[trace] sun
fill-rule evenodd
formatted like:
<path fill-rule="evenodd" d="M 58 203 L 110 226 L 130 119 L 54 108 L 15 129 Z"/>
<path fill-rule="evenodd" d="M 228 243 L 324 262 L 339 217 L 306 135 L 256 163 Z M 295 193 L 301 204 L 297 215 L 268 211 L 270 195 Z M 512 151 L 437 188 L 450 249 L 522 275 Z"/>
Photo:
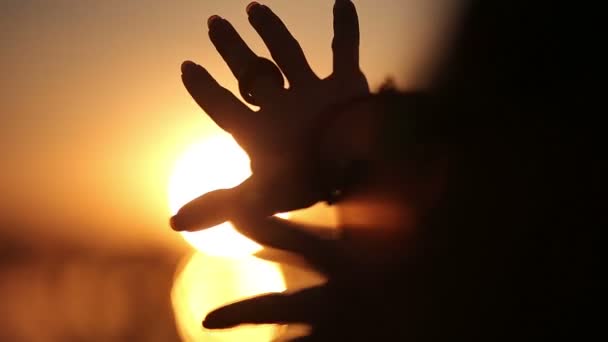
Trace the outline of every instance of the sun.
<path fill-rule="evenodd" d="M 183 340 L 187 342 L 194 341 L 235 342 L 239 341 L 260 342 L 274 341 L 281 332 L 281 327 L 269 325 L 247 325 L 227 330 L 213 331 L 202 329 L 201 323 L 206 315 L 212 310 L 228 303 L 264 293 L 285 291 L 286 287 L 282 272 L 277 264 L 273 263 L 250 256 L 244 256 L 237 258 L 230 258 L 211 256 L 198 252 L 183 262 L 183 266 L 178 270 L 171 293 L 171 298 L 178 330 Z"/>
<path fill-rule="evenodd" d="M 221 305 L 247 297 L 263 293 L 284 291 L 286 287 L 280 267 L 274 263 L 256 258 L 252 254 L 262 249 L 260 245 L 243 236 L 234 229 L 230 223 L 226 222 L 217 226 L 197 232 L 188 232 L 180 234 L 197 250 L 189 259 L 185 260 L 181 269 L 177 271 L 171 294 L 177 328 L 184 341 L 198 341 L 205 340 L 223 342 L 241 341 L 264 342 L 276 339 L 280 329 L 274 326 L 247 326 L 216 332 L 201 329 L 201 321 L 209 311 Z M 176 213 L 179 208 L 191 200 L 209 191 L 236 186 L 251 175 L 248 157 L 228 133 L 213 136 L 192 144 L 177 160 L 169 182 L 169 206 L 172 213 Z"/>
<path fill-rule="evenodd" d="M 210 191 L 225 188 L 231 188 L 239 184 L 251 175 L 249 158 L 229 134 L 218 134 L 195 143 L 186 150 L 177 161 L 169 181 L 169 204 L 172 214 L 176 213 L 180 207 L 197 197 Z M 225 222 L 217 226 L 197 232 L 181 232 L 182 237 L 196 249 L 208 255 L 233 257 L 252 254 L 262 250 L 261 246 L 237 232 L 229 222 Z"/>

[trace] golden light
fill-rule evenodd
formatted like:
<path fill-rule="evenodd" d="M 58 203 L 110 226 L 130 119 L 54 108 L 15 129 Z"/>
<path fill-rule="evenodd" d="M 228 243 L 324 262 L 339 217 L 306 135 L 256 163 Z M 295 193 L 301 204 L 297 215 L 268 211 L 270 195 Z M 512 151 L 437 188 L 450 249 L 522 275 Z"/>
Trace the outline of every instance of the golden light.
<path fill-rule="evenodd" d="M 231 258 L 209 256 L 202 253 L 196 253 L 188 260 L 176 279 L 171 294 L 178 329 L 184 341 L 239 342 L 243 341 L 256 342 L 268 342 L 274 340 L 281 331 L 276 326 L 262 325 L 248 325 L 228 330 L 212 331 L 203 329 L 201 323 L 207 313 L 216 308 L 231 302 L 263 293 L 285 291 L 285 285 L 281 272 L 276 264 L 261 260 L 251 256 L 242 257 L 237 259 Z"/>
<path fill-rule="evenodd" d="M 248 156 L 228 134 L 220 134 L 196 143 L 183 153 L 175 165 L 169 184 L 169 203 L 172 213 L 176 213 L 180 207 L 202 194 L 214 190 L 233 187 L 239 184 L 251 175 Z M 261 246 L 237 232 L 230 223 L 226 222 L 217 226 L 197 232 L 185 232 L 181 233 L 184 239 L 197 249 L 209 255 L 234 257 L 252 254 L 261 250 Z"/>
<path fill-rule="evenodd" d="M 252 254 L 262 249 L 260 245 L 248 239 L 236 231 L 229 222 L 225 222 L 217 226 L 197 232 L 182 233 L 183 238 L 199 251 L 185 261 L 182 268 L 176 273 L 171 295 L 177 328 L 184 341 L 199 341 L 234 342 L 239 341 L 266 342 L 274 340 L 280 330 L 275 326 L 247 326 L 216 332 L 203 329 L 201 323 L 207 313 L 220 306 L 240 299 L 263 293 L 284 291 L 286 287 L 281 270 L 277 264 L 255 258 Z M 176 213 L 181 206 L 204 193 L 217 189 L 234 187 L 250 176 L 249 158 L 228 133 L 214 136 L 196 143 L 189 147 L 178 160 L 169 182 L 169 203 L 172 213 Z"/>

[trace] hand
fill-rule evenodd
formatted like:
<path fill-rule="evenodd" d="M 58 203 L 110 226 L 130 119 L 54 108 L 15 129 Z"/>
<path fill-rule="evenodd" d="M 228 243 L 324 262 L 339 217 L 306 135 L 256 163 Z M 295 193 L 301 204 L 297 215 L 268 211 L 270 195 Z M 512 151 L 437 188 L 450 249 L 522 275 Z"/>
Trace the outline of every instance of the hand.
<path fill-rule="evenodd" d="M 241 82 L 249 83 L 251 94 L 260 109 L 256 112 L 251 110 L 226 89 L 220 86 L 204 68 L 191 62 L 185 62 L 182 66 L 182 79 L 190 94 L 206 113 L 222 128 L 231 134 L 250 156 L 252 163 L 252 176 L 236 188 L 210 192 L 185 205 L 172 220 L 172 227 L 177 230 L 195 230 L 213 226 L 236 216 L 243 210 L 253 211 L 262 216 L 269 216 L 275 213 L 307 207 L 323 199 L 323 190 L 318 188 L 315 157 L 311 152 L 311 148 L 319 138 L 318 128 L 322 113 L 334 105 L 345 102 L 369 93 L 368 85 L 365 77 L 359 68 L 359 34 L 357 14 L 353 2 L 346 0 L 337 0 L 334 7 L 333 73 L 325 79 L 319 79 L 311 69 L 300 46 L 281 21 L 268 7 L 253 2 L 247 8 L 250 22 L 263 39 L 277 65 L 289 81 L 290 86 L 287 90 L 273 78 L 273 73 L 261 74 L 251 80 L 252 70 L 260 59 L 250 49 L 227 20 L 216 16 L 211 17 L 208 22 L 210 38 L 236 78 Z M 262 69 L 252 71 L 263 73 Z"/>
<path fill-rule="evenodd" d="M 331 134 L 326 143 L 333 148 L 324 149 L 326 159 L 357 160 L 364 165 L 362 176 L 348 186 L 338 208 L 346 221 L 336 239 L 324 239 L 314 234 L 321 228 L 310 227 L 273 217 L 265 217 L 255 212 L 244 211 L 230 220 L 237 230 L 264 246 L 292 253 L 304 259 L 305 263 L 324 275 L 327 280 L 325 284 L 296 292 L 264 295 L 228 305 L 209 314 L 203 326 L 213 329 L 228 328 L 239 324 L 304 323 L 312 326 L 312 334 L 300 341 L 360 341 L 419 340 L 413 337 L 428 334 L 439 320 L 438 309 L 430 295 L 440 294 L 454 282 L 441 281 L 432 273 L 442 269 L 436 264 L 431 264 L 425 253 L 434 249 L 435 240 L 429 240 L 422 228 L 427 227 L 428 217 L 435 217 L 431 212 L 442 195 L 446 164 L 441 156 L 425 161 L 410 158 L 410 154 L 378 158 L 386 144 L 366 144 L 360 133 L 362 128 L 374 127 L 373 122 L 383 115 L 388 103 L 400 102 L 399 109 L 412 108 L 412 94 L 386 94 L 374 95 L 339 113 L 329 128 L 335 130 L 340 127 L 340 134 Z M 445 305 L 440 308 L 440 312 L 450 312 L 452 306 Z M 433 237 L 443 242 L 436 229 Z M 425 144 L 426 156 L 430 152 Z M 457 321 L 449 315 L 451 323 Z M 353 145 L 353 137 L 358 141 Z"/>
<path fill-rule="evenodd" d="M 368 263 L 366 254 L 347 239 L 335 240 L 326 240 L 309 233 L 294 223 L 274 217 L 267 218 L 251 215 L 237 218 L 232 222 L 242 233 L 264 245 L 298 254 L 329 280 L 325 284 L 289 293 L 266 294 L 227 305 L 208 314 L 203 323 L 204 327 L 210 329 L 226 329 L 242 324 L 308 324 L 311 328 L 311 334 L 293 341 L 391 341 L 412 340 L 424 323 L 437 321 L 425 319 L 430 306 L 427 298 L 420 295 L 424 286 L 431 287 L 412 269 L 401 258 L 389 263 Z"/>

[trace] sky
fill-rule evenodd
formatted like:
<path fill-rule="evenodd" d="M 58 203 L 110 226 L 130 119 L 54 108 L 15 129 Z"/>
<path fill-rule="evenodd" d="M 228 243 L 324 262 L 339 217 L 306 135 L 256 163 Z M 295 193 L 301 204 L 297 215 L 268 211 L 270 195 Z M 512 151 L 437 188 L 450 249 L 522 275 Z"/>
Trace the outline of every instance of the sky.
<path fill-rule="evenodd" d="M 264 56 L 269 56 L 261 40 L 247 22 L 245 11 L 248 0 L 202 0 L 180 1 L 158 0 L 1 0 L 0 5 L 0 152 L 2 159 L 0 187 L 0 237 L 9 236 L 17 239 L 62 240 L 101 246 L 180 246 L 184 243 L 168 227 L 167 187 L 172 168 L 180 154 L 196 141 L 219 130 L 193 102 L 181 84 L 179 66 L 184 59 L 191 59 L 206 67 L 224 86 L 236 91 L 236 82 L 208 39 L 206 21 L 210 15 L 217 14 L 231 21 L 254 50 Z M 446 29 L 458 0 L 354 0 L 359 12 L 361 32 L 361 66 L 375 89 L 388 77 L 392 76 L 400 87 L 412 87 L 422 82 L 425 69 L 446 36 Z M 315 72 L 323 78 L 331 72 L 332 0 L 269 0 L 264 2 L 281 17 L 301 44 Z"/>

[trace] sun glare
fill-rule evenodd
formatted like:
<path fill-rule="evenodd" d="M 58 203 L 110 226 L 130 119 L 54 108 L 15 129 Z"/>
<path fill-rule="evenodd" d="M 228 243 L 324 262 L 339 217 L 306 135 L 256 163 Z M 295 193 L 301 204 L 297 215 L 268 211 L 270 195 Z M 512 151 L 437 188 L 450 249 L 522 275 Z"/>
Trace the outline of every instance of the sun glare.
<path fill-rule="evenodd" d="M 267 342 L 275 339 L 281 331 L 279 327 L 268 325 L 247 325 L 229 330 L 213 331 L 203 329 L 200 324 L 204 318 L 211 310 L 231 302 L 263 293 L 285 291 L 285 284 L 281 271 L 276 264 L 249 256 L 244 256 L 237 259 L 211 256 L 201 253 L 195 253 L 185 264 L 175 280 L 171 294 L 177 326 L 184 341 L 193 341 L 237 342 L 243 341 L 258 342 Z"/>
<path fill-rule="evenodd" d="M 206 314 L 215 308 L 227 303 L 262 293 L 285 291 L 285 284 L 281 270 L 277 264 L 255 258 L 252 254 L 262 249 L 260 245 L 243 236 L 234 229 L 230 223 L 226 222 L 217 226 L 197 232 L 181 233 L 185 240 L 198 250 L 183 265 L 176 275 L 172 290 L 172 301 L 177 327 L 184 341 L 202 341 L 233 342 L 240 341 L 263 342 L 273 340 L 281 330 L 274 326 L 247 326 L 216 332 L 202 329 L 201 323 Z M 204 193 L 217 189 L 234 187 L 251 175 L 248 156 L 228 134 L 221 134 L 204 140 L 191 145 L 177 161 L 169 182 L 169 202 L 171 213 L 176 213 L 181 206 Z"/>
<path fill-rule="evenodd" d="M 180 207 L 202 194 L 214 190 L 233 187 L 239 184 L 251 175 L 248 156 L 228 134 L 214 136 L 194 144 L 184 152 L 175 165 L 169 184 L 169 203 L 171 212 L 176 213 Z M 198 250 L 209 255 L 220 256 L 235 256 L 250 255 L 262 249 L 260 245 L 243 236 L 234 229 L 230 223 L 226 222 L 217 226 L 197 232 L 186 232 L 182 233 L 183 238 Z"/>

